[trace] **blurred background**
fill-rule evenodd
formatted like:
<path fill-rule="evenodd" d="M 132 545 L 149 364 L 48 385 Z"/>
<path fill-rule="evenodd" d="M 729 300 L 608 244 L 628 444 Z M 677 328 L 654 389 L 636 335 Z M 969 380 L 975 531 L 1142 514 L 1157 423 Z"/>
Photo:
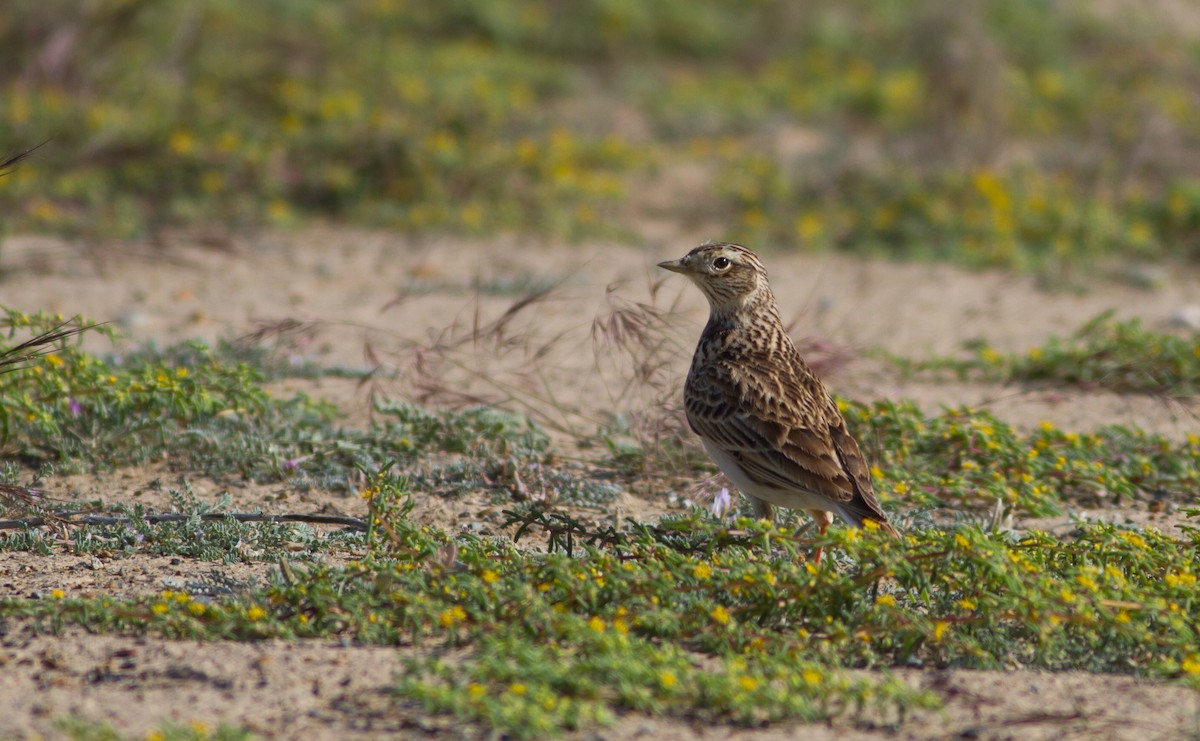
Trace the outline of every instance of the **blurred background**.
<path fill-rule="evenodd" d="M 837 250 L 1029 269 L 1048 275 L 1114 262 L 1200 258 L 1200 6 L 1186 0 L 571 0 L 341 0 L 8 0 L 0 17 L 0 151 L 12 153 L 48 140 L 36 156 L 0 180 L 0 230 L 97 239 L 149 239 L 167 229 L 236 230 L 329 221 L 415 233 L 542 234 L 555 239 L 615 238 L 636 244 L 691 231 L 788 249 Z"/>

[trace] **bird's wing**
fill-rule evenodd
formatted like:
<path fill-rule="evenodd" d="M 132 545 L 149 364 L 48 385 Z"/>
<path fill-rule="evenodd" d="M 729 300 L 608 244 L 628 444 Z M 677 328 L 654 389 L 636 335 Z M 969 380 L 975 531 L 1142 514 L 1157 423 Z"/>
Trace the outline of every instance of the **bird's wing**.
<path fill-rule="evenodd" d="M 854 495 L 854 486 L 840 459 L 823 416 L 803 413 L 802 408 L 812 408 L 815 401 L 811 390 L 798 383 L 771 377 L 764 373 L 736 371 L 723 364 L 716 363 L 690 378 L 686 408 L 689 424 L 699 436 L 735 455 L 751 479 L 764 486 L 783 490 L 798 489 L 826 496 L 838 502 L 848 502 Z"/>
<path fill-rule="evenodd" d="M 899 532 L 890 524 L 875 495 L 870 469 L 855 440 L 846 429 L 844 419 L 838 414 L 837 424 L 830 426 L 830 438 L 838 457 L 853 483 L 854 492 L 843 508 L 845 512 L 858 520 L 859 524 L 866 518 L 874 519 L 891 535 L 898 536 Z"/>
<path fill-rule="evenodd" d="M 769 374 L 756 369 L 767 365 L 740 364 L 736 367 L 719 363 L 709 364 L 703 372 L 689 379 L 687 417 L 695 433 L 735 455 L 750 479 L 762 485 L 783 490 L 800 489 L 830 498 L 857 525 L 867 517 L 892 530 L 875 496 L 869 467 L 831 397 L 797 356 L 793 364 L 796 372 Z"/>

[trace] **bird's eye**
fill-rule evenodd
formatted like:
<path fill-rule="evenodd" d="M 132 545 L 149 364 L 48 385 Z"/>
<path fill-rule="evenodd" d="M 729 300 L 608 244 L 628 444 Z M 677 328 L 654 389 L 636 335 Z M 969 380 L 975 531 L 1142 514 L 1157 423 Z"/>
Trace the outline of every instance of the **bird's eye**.
<path fill-rule="evenodd" d="M 722 271 L 726 269 L 730 266 L 731 262 L 728 258 L 724 257 L 717 257 L 713 262 L 713 267 L 717 270 Z"/>

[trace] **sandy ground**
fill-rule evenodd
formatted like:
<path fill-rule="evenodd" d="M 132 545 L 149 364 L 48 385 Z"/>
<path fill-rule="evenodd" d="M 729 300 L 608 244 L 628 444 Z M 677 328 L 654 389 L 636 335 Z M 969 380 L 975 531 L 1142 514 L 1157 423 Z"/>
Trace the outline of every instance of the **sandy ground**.
<path fill-rule="evenodd" d="M 511 398 L 541 417 L 569 448 L 568 428 L 591 431 L 612 410 L 631 413 L 676 395 L 706 313 L 701 296 L 681 279 L 655 270 L 654 262 L 681 254 L 701 237 L 639 248 L 612 244 L 562 245 L 512 239 L 473 242 L 331 228 L 215 240 L 173 236 L 169 249 L 146 245 L 81 246 L 43 237 L 10 237 L 0 251 L 0 304 L 28 311 L 40 309 L 113 321 L 128 339 L 110 352 L 145 342 L 238 337 L 287 318 L 306 323 L 283 348 L 294 360 L 359 369 L 381 363 L 388 371 L 370 388 L 404 398 L 431 390 L 415 359 L 438 348 L 440 395 Z M 1195 408 L 1136 396 L 907 380 L 858 351 L 878 347 L 911 357 L 960 352 L 964 342 L 984 339 L 997 349 L 1022 351 L 1110 309 L 1157 329 L 1170 329 L 1174 315 L 1200 303 L 1200 270 L 1151 268 L 1150 288 L 1096 280 L 1087 291 L 1045 292 L 1030 277 L 829 256 L 767 254 L 773 284 L 795 337 L 815 342 L 829 362 L 825 377 L 834 390 L 850 398 L 911 398 L 930 411 L 961 404 L 980 406 L 1024 428 L 1046 420 L 1079 432 L 1110 424 L 1129 424 L 1175 436 L 1200 429 Z M 402 649 L 317 643 L 207 644 L 85 634 L 37 635 L 27 623 L 0 623 L 1 735 L 56 737 L 55 720 L 70 716 L 101 720 L 129 733 L 143 734 L 162 720 L 245 725 L 267 738 L 357 738 L 465 733 L 453 720 L 428 717 L 388 695 Z M 840 719 L 831 724 L 744 729 L 697 727 L 685 722 L 632 716 L 587 738 L 1037 738 L 1179 738 L 1200 736 L 1200 704 L 1194 691 L 1121 677 L 1067 673 L 955 671 L 904 675 L 913 684 L 934 687 L 946 701 L 945 710 L 897 719 Z M 174 558 L 109 559 L 71 555 L 66 549 L 50 557 L 0 552 L 0 596 L 36 596 L 58 588 L 73 594 L 154 592 L 215 569 L 216 565 Z M 629 384 L 632 364 L 620 349 L 594 340 L 592 322 L 639 303 L 653 306 L 666 336 L 656 347 L 648 390 Z M 175 486 L 178 473 L 133 469 L 102 476 L 73 476 L 51 482 L 60 497 L 168 506 L 162 482 Z M 237 509 L 363 515 L 361 499 L 340 494 L 247 486 L 227 490 Z M 499 515 L 482 495 L 420 502 L 417 517 L 452 531 L 474 521 L 498 532 Z M 352 380 L 284 381 L 279 391 L 301 390 L 336 401 L 353 424 L 369 416 L 369 391 Z M 472 328 L 496 319 L 529 289 L 554 284 L 557 288 L 505 325 L 502 341 L 466 342 Z M 676 506 L 654 491 L 629 491 L 619 497 L 620 515 L 651 518 Z M 1169 528 L 1172 518 L 1147 512 L 1141 502 L 1132 509 L 1076 513 Z M 269 564 L 220 565 L 219 572 L 241 582 L 263 577 Z M 197 498 L 216 501 L 226 485 L 192 478 Z M 1036 523 L 1050 529 L 1067 526 L 1065 519 Z"/>

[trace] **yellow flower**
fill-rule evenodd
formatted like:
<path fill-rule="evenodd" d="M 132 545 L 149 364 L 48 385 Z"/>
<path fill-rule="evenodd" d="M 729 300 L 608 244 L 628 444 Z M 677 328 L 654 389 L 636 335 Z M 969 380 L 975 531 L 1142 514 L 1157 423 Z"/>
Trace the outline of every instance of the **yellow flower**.
<path fill-rule="evenodd" d="M 221 190 L 225 184 L 225 179 L 223 174 L 218 171 L 211 170 L 205 172 L 201 177 L 201 185 L 202 189 L 209 193 L 215 193 Z"/>
<path fill-rule="evenodd" d="M 667 670 L 659 673 L 659 682 L 661 686 L 668 689 L 674 687 L 677 683 L 677 678 L 674 672 Z"/>
<path fill-rule="evenodd" d="M 466 619 L 466 614 L 462 607 L 456 605 L 442 611 L 439 616 L 439 623 L 443 628 L 448 628 Z"/>
<path fill-rule="evenodd" d="M 796 230 L 797 234 L 802 240 L 809 241 L 819 236 L 824 229 L 821 217 L 817 214 L 810 212 L 799 218 L 796 223 Z"/>
<path fill-rule="evenodd" d="M 593 616 L 588 622 L 588 627 L 592 630 L 598 633 L 603 633 L 606 629 L 606 623 L 601 617 Z"/>
<path fill-rule="evenodd" d="M 1184 672 L 1190 675 L 1200 675 L 1200 659 L 1194 656 L 1190 656 L 1182 661 L 1181 666 Z"/>
<path fill-rule="evenodd" d="M 823 679 L 822 673 L 814 669 L 807 669 L 803 671 L 801 676 L 803 681 L 808 684 L 814 686 L 819 685 Z"/>
<path fill-rule="evenodd" d="M 167 613 L 169 609 L 167 604 L 162 602 L 158 602 L 151 606 L 151 610 L 155 615 L 161 615 Z"/>
<path fill-rule="evenodd" d="M 757 679 L 747 676 L 743 676 L 739 678 L 739 684 L 742 690 L 748 692 L 752 691 L 757 688 L 759 683 Z"/>
<path fill-rule="evenodd" d="M 511 684 L 509 690 L 512 694 L 519 695 L 524 695 L 527 693 L 528 689 L 527 685 L 518 682 Z"/>
<path fill-rule="evenodd" d="M 253 622 L 260 620 L 267 615 L 266 611 L 262 608 L 256 605 L 250 608 L 247 612 L 247 619 Z"/>
<path fill-rule="evenodd" d="M 65 592 L 61 589 L 56 588 L 51 590 L 51 597 L 54 599 L 61 599 L 65 597 Z"/>
<path fill-rule="evenodd" d="M 1164 579 L 1169 587 L 1174 587 L 1182 585 L 1188 587 L 1194 585 L 1197 581 L 1196 576 L 1187 572 L 1172 572 L 1164 575 Z"/>
<path fill-rule="evenodd" d="M 977 603 L 973 599 L 969 598 L 964 598 L 955 603 L 960 607 L 965 610 L 971 611 L 976 609 Z"/>
<path fill-rule="evenodd" d="M 880 529 L 878 522 L 872 519 L 865 519 L 863 522 L 863 526 L 866 530 L 871 531 L 876 531 Z M 899 484 L 896 491 L 899 493 L 904 493 L 899 490 Z"/>
<path fill-rule="evenodd" d="M 486 692 L 486 688 L 481 683 L 473 682 L 468 685 L 467 691 L 470 697 L 474 699 L 477 699 L 483 696 Z"/>
<path fill-rule="evenodd" d="M 495 583 L 499 578 L 498 574 L 494 571 L 486 568 L 480 575 L 481 580 L 488 584 Z"/>
<path fill-rule="evenodd" d="M 722 625 L 729 624 L 731 617 L 727 609 L 723 605 L 718 605 L 709 613 L 712 619 Z"/>
<path fill-rule="evenodd" d="M 206 609 L 204 604 L 199 602 L 192 602 L 189 606 L 189 611 L 194 615 L 199 616 L 203 614 Z"/>
<path fill-rule="evenodd" d="M 478 227 L 482 223 L 485 214 L 482 208 L 476 204 L 470 204 L 460 208 L 460 219 L 463 224 L 472 228 Z"/>
<path fill-rule="evenodd" d="M 628 634 L 629 630 L 628 622 L 622 618 L 615 618 L 612 624 L 615 631 L 623 635 Z"/>
<path fill-rule="evenodd" d="M 1045 69 L 1038 71 L 1034 76 L 1033 81 L 1035 90 L 1043 97 L 1049 99 L 1056 99 L 1062 96 L 1066 90 L 1066 84 L 1061 73 L 1053 70 Z"/>
<path fill-rule="evenodd" d="M 711 575 L 712 571 L 710 566 L 706 563 L 702 562 L 702 563 L 697 564 L 693 570 L 693 576 L 702 580 L 708 579 Z"/>
<path fill-rule="evenodd" d="M 747 228 L 752 230 L 760 228 L 766 223 L 766 215 L 761 209 L 755 208 L 749 208 L 742 214 L 743 222 Z"/>
<path fill-rule="evenodd" d="M 271 200 L 268 206 L 268 215 L 272 221 L 283 221 L 289 218 L 291 214 L 291 209 L 287 201 L 281 198 L 276 198 Z"/>
<path fill-rule="evenodd" d="M 942 621 L 937 621 L 934 626 L 934 642 L 940 642 L 949 626 L 948 622 Z"/>
<path fill-rule="evenodd" d="M 1144 539 L 1138 535 L 1138 534 L 1126 531 L 1122 531 L 1119 536 L 1131 545 L 1140 549 L 1148 549 L 1148 546 Z"/>
<path fill-rule="evenodd" d="M 195 138 L 190 132 L 184 131 L 177 131 L 172 134 L 168 141 L 168 146 L 173 153 L 180 155 L 187 155 L 193 152 L 196 147 L 196 142 Z"/>
<path fill-rule="evenodd" d="M 970 546 L 969 540 L 959 533 L 956 533 L 955 538 L 955 542 L 959 547 L 966 548 Z"/>
<path fill-rule="evenodd" d="M 875 601 L 876 604 L 888 606 L 896 606 L 896 601 L 893 595 L 888 594 L 878 595 Z"/>

